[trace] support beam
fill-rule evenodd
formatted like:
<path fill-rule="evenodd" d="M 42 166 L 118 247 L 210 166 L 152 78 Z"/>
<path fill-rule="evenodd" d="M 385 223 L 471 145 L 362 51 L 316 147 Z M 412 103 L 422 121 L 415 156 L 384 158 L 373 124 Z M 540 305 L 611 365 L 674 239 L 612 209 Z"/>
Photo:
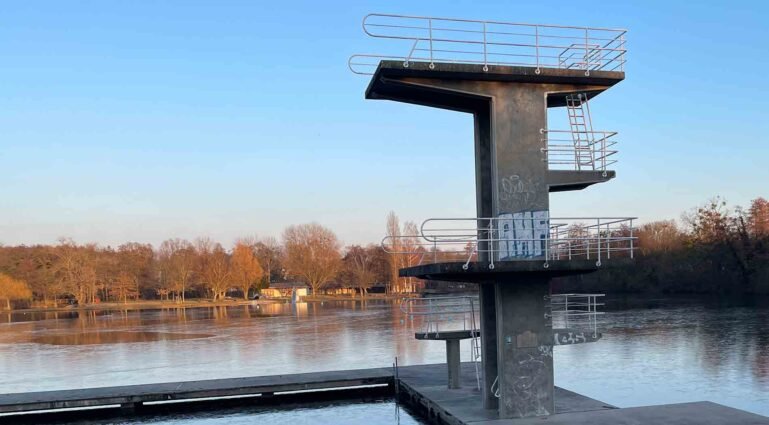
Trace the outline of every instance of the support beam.
<path fill-rule="evenodd" d="M 448 388 L 453 389 L 457 389 L 461 387 L 460 380 L 460 339 L 447 339 L 446 342 L 447 364 L 448 370 Z"/>

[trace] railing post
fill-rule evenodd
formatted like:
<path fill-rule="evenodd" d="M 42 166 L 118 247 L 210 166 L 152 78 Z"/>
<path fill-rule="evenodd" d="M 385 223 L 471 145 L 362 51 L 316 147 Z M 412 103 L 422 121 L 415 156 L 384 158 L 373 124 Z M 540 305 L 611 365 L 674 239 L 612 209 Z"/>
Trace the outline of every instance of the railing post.
<path fill-rule="evenodd" d="M 601 237 L 600 230 L 601 232 L 600 225 L 600 218 L 598 218 L 597 221 L 597 261 L 596 265 L 600 266 L 601 264 Z"/>
<path fill-rule="evenodd" d="M 485 20 L 483 23 L 483 43 L 484 65 L 483 69 L 484 71 L 488 71 L 487 49 L 487 26 Z"/>
<path fill-rule="evenodd" d="M 610 259 L 611 245 L 611 235 L 610 226 L 611 225 L 607 224 L 607 240 L 606 244 L 607 254 L 607 259 Z"/>
<path fill-rule="evenodd" d="M 541 72 L 540 69 L 540 64 L 539 45 L 538 32 L 539 25 L 535 25 L 535 48 L 536 62 L 536 66 L 535 73 L 538 74 Z"/>
<path fill-rule="evenodd" d="M 603 131 L 603 134 L 601 146 L 601 152 L 602 164 L 601 168 L 605 173 L 606 169 L 606 158 L 607 154 L 606 151 L 607 133 Z"/>
<path fill-rule="evenodd" d="M 634 257 L 634 249 L 633 230 L 633 222 L 631 218 L 630 223 L 630 258 L 633 259 Z"/>
<path fill-rule="evenodd" d="M 547 236 L 547 237 L 545 241 L 545 262 L 546 264 L 549 262 L 550 256 L 550 252 L 549 254 L 551 241 L 550 220 L 548 216 L 547 224 L 548 229 Z"/>
<path fill-rule="evenodd" d="M 586 259 L 589 260 L 590 258 L 590 244 L 591 246 L 590 239 L 589 230 L 586 230 L 587 233 L 586 234 L 584 237 L 584 241 L 586 248 Z"/>
<path fill-rule="evenodd" d="M 589 77 L 589 52 L 588 48 L 589 42 L 589 36 L 588 29 L 586 26 L 585 31 L 585 54 L 584 58 L 585 70 L 585 75 Z"/>
<path fill-rule="evenodd" d="M 623 73 L 624 72 L 625 54 L 625 50 L 624 52 L 625 46 L 625 34 L 623 33 L 620 38 L 621 38 L 621 44 L 620 49 L 622 49 L 621 54 L 620 69 Z"/>
<path fill-rule="evenodd" d="M 494 222 L 493 217 L 489 219 L 488 236 L 488 244 L 490 252 L 490 262 L 489 269 L 495 269 L 494 263 L 495 259 L 494 238 Z"/>
<path fill-rule="evenodd" d="M 429 30 L 429 41 L 430 59 L 429 69 L 434 69 L 433 51 L 433 47 L 432 26 L 432 18 L 428 18 Z"/>

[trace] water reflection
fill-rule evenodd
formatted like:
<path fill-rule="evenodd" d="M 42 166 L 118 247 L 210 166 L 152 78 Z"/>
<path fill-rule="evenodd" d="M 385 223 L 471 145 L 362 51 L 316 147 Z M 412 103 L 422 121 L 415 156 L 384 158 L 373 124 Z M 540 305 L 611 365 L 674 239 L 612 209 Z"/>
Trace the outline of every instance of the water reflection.
<path fill-rule="evenodd" d="M 213 337 L 213 335 L 207 334 L 174 333 L 168 332 L 141 332 L 119 331 L 109 331 L 105 332 L 86 332 L 59 334 L 43 335 L 35 337 L 31 340 L 36 343 L 55 345 L 84 345 L 107 344 L 129 343 L 144 342 L 165 341 L 187 339 L 206 338 Z"/>
<path fill-rule="evenodd" d="M 439 363 L 446 359 L 442 342 L 415 341 L 413 334 L 422 324 L 403 315 L 396 303 L 378 300 L 340 300 L 321 303 L 276 304 L 137 311 L 78 311 L 9 316 L 0 327 L 0 392 L 12 392 L 85 387 L 390 366 L 397 355 L 401 364 Z M 709 400 L 769 416 L 769 308 L 765 305 L 731 305 L 664 299 L 625 304 L 609 299 L 614 309 L 606 314 L 604 338 L 598 343 L 555 348 L 556 384 L 614 404 L 626 406 Z M 468 343 L 462 347 L 463 359 L 470 359 Z M 91 338 L 99 343 L 82 345 Z"/>

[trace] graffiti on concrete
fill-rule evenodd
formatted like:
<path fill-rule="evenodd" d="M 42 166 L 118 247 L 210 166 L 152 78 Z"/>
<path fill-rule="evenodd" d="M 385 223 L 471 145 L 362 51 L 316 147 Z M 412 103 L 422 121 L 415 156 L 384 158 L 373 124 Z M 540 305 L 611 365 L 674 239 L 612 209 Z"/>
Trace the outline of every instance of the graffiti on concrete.
<path fill-rule="evenodd" d="M 550 409 L 547 404 L 550 400 L 549 388 L 553 385 L 550 381 L 552 364 L 552 347 L 546 346 L 541 346 L 535 349 L 518 350 L 515 355 L 515 369 L 512 373 L 513 377 L 508 388 L 502 389 L 511 391 L 512 397 L 502 397 L 508 411 L 513 412 L 513 416 L 518 417 L 543 416 L 551 414 Z"/>
<path fill-rule="evenodd" d="M 545 210 L 525 211 L 501 214 L 498 217 L 499 241 L 499 260 L 504 260 L 518 258 L 532 258 L 541 257 L 546 254 L 546 245 L 549 234 L 549 211 Z"/>
<path fill-rule="evenodd" d="M 568 345 L 592 342 L 596 341 L 601 338 L 601 333 L 595 334 L 592 332 L 572 331 L 562 330 L 553 332 L 554 342 L 555 345 Z"/>

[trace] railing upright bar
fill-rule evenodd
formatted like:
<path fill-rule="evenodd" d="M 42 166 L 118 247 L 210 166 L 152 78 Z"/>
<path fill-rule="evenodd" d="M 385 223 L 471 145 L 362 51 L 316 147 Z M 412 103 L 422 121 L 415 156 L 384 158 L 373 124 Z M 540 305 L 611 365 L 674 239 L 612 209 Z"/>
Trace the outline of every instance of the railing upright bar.
<path fill-rule="evenodd" d="M 488 71 L 487 49 L 487 26 L 486 22 L 483 22 L 483 44 L 484 66 L 484 71 Z"/>
<path fill-rule="evenodd" d="M 585 28 L 585 54 L 584 58 L 585 62 L 585 71 L 586 69 L 585 75 L 589 77 L 589 65 L 588 67 L 589 56 L 588 52 L 589 40 L 588 28 Z"/>
<path fill-rule="evenodd" d="M 429 37 L 430 43 L 429 42 L 430 55 L 430 62 L 429 66 L 431 70 L 434 68 L 433 47 L 432 23 L 432 18 L 428 18 L 429 32 Z"/>
<path fill-rule="evenodd" d="M 597 262 L 596 264 L 600 266 L 601 264 L 601 239 L 600 218 L 598 218 L 597 221 L 597 229 L 596 227 L 597 235 Z"/>
<path fill-rule="evenodd" d="M 535 73 L 539 74 L 541 72 L 540 69 L 540 64 L 539 43 L 539 25 L 535 25 L 535 40 L 536 62 L 536 68 Z"/>

